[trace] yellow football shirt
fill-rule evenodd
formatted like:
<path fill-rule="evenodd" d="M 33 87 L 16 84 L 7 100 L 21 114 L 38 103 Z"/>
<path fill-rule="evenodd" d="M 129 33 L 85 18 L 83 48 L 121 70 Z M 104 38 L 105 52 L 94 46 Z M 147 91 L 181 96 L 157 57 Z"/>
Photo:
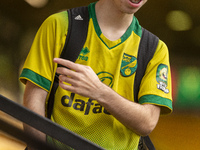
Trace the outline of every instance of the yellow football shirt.
<path fill-rule="evenodd" d="M 97 21 L 95 10 L 95 3 L 93 3 L 88 6 L 90 16 L 87 39 L 75 63 L 77 63 L 89 66 L 92 68 L 102 82 L 106 84 L 119 94 L 129 100 L 134 102 L 134 80 L 137 67 L 137 54 L 142 32 L 141 28 L 135 16 L 130 26 L 121 38 L 115 41 L 111 41 L 103 35 Z M 54 108 L 51 119 L 55 122 L 108 150 L 132 150 L 137 149 L 140 136 L 136 134 L 127 128 L 111 115 L 95 100 L 66 91 L 58 87 L 55 96 Z M 49 92 L 51 88 L 53 81 L 57 65 L 53 61 L 53 57 L 59 57 L 64 46 L 68 27 L 68 13 L 65 11 L 53 15 L 46 19 L 38 31 L 28 56 L 24 65 L 20 80 L 24 83 L 28 80 Z M 166 114 L 172 112 L 171 80 L 168 50 L 165 44 L 161 41 L 159 41 L 158 46 L 154 55 L 154 56 L 148 65 L 140 86 L 139 97 L 139 103 L 144 104 L 148 103 L 161 106 L 161 113 Z M 66 148 L 65 146 L 55 140 L 48 137 L 48 141 L 64 149 Z"/>

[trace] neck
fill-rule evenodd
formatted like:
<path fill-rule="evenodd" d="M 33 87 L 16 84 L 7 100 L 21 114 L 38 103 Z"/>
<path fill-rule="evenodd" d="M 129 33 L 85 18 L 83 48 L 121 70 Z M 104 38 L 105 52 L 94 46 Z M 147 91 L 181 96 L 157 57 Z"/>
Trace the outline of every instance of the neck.
<path fill-rule="evenodd" d="M 130 25 L 132 21 L 133 17 L 133 14 L 124 13 L 117 8 L 111 0 L 101 0 L 97 2 L 96 7 L 96 14 L 98 22 L 103 34 L 109 39 L 113 41 L 114 40 L 119 39 L 126 31 Z"/>

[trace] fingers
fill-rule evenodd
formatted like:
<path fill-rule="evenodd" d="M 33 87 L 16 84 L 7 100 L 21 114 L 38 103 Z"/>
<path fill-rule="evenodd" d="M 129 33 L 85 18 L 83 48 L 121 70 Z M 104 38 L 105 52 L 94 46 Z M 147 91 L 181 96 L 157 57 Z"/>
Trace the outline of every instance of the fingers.
<path fill-rule="evenodd" d="M 62 89 L 73 92 L 74 93 L 87 97 L 95 98 L 96 92 L 97 91 L 99 90 L 99 85 L 101 85 L 101 82 L 96 74 L 91 67 L 79 64 L 77 64 L 68 60 L 57 58 L 56 59 L 55 57 L 54 62 L 66 67 L 58 67 L 57 69 L 57 73 L 60 74 L 59 79 L 59 84 Z"/>
<path fill-rule="evenodd" d="M 72 70 L 62 67 L 58 67 L 56 71 L 58 74 L 73 78 L 76 79 L 74 78 L 78 78 L 78 73 Z"/>
<path fill-rule="evenodd" d="M 65 67 L 58 67 L 56 71 L 56 72 L 61 75 L 59 75 L 59 86 L 64 89 L 69 91 L 74 92 L 76 90 L 77 84 L 79 84 L 81 74 L 80 76 L 81 65 L 77 64 L 75 64 L 75 63 L 68 60 L 58 58 L 54 58 L 54 62 L 60 64 Z M 65 68 L 66 66 L 68 68 Z M 78 72 L 79 70 L 80 72 Z"/>
<path fill-rule="evenodd" d="M 79 64 L 77 64 L 71 61 L 59 58 L 54 58 L 53 62 L 54 60 L 54 62 L 66 67 L 76 71 L 79 72 L 81 69 L 81 65 Z"/>
<path fill-rule="evenodd" d="M 77 69 L 78 71 L 77 67 L 78 65 L 73 62 L 72 62 L 68 60 L 58 58 L 54 58 L 54 62 L 59 64 L 63 66 L 66 66 L 64 67 L 58 67 L 56 71 L 58 74 L 63 75 L 68 77 L 77 78 L 78 76 L 76 72 L 75 72 Z M 64 79 L 64 77 L 63 77 L 59 79 Z M 74 71 L 72 70 L 76 70 Z M 66 82 L 65 80 L 64 82 Z M 68 68 L 65 68 L 66 67 Z"/>
<path fill-rule="evenodd" d="M 75 88 L 72 86 L 64 83 L 63 81 L 59 80 L 59 86 L 63 89 L 68 91 L 75 92 Z"/>
<path fill-rule="evenodd" d="M 76 85 L 76 80 L 75 80 L 70 77 L 64 75 L 60 75 L 59 78 L 59 80 L 62 84 L 64 82 L 72 85 Z"/>
<path fill-rule="evenodd" d="M 54 58 L 54 62 L 62 65 L 66 67 L 59 67 L 57 68 L 57 71 L 56 71 L 58 74 L 65 75 L 65 76 L 68 76 L 74 79 L 79 79 L 82 78 L 82 75 L 84 75 L 84 76 L 88 76 L 90 73 L 93 73 L 94 74 L 93 70 L 91 69 L 91 67 L 88 66 L 82 65 L 81 64 L 77 64 L 68 60 L 62 59 L 61 58 Z M 67 67 L 67 68 L 64 68 Z M 95 75 L 97 75 L 95 74 Z"/>

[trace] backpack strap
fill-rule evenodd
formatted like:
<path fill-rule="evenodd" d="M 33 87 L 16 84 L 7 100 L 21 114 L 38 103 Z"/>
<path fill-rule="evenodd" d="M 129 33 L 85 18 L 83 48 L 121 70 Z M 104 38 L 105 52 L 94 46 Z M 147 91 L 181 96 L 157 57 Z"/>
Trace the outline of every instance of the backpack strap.
<path fill-rule="evenodd" d="M 87 37 L 88 28 L 89 20 L 89 16 L 88 7 L 86 6 L 82 7 L 73 8 L 68 10 L 68 18 L 69 22 L 68 27 L 68 31 L 64 48 L 63 49 L 60 58 L 62 58 L 75 62 L 79 55 L 84 45 L 85 41 Z M 59 84 L 59 80 L 58 79 L 59 75 L 56 73 L 50 95 L 48 100 L 47 107 L 47 118 L 50 118 L 53 110 L 54 101 L 54 97 Z"/>
<path fill-rule="evenodd" d="M 138 102 L 138 95 L 141 82 L 142 79 L 145 73 L 146 69 L 147 66 L 150 60 L 152 59 L 157 47 L 159 39 L 157 39 L 159 38 L 147 30 L 143 28 L 142 29 L 142 35 L 139 47 L 137 60 L 138 62 L 138 67 L 137 67 L 135 79 L 134 84 L 134 98 L 135 102 Z M 149 137 L 150 136 L 145 136 L 140 138 L 139 147 L 138 145 L 139 150 L 143 150 L 147 148 L 144 147 L 146 147 L 150 150 L 155 150 L 155 148 Z"/>
<path fill-rule="evenodd" d="M 73 8 L 68 10 L 69 18 L 69 23 L 68 32 L 64 48 L 60 57 L 71 61 L 75 62 L 79 55 L 85 43 L 87 36 L 89 20 L 89 16 L 88 7 L 86 6 L 82 7 Z"/>
<path fill-rule="evenodd" d="M 157 47 L 159 39 L 157 39 L 159 38 L 147 30 L 143 28 L 142 29 L 142 35 L 139 47 L 137 59 L 138 65 L 136 72 L 136 74 L 134 84 L 134 98 L 135 102 L 138 102 L 138 95 L 141 81 L 145 73 L 146 69 L 147 66 L 150 60 L 152 59 Z"/>

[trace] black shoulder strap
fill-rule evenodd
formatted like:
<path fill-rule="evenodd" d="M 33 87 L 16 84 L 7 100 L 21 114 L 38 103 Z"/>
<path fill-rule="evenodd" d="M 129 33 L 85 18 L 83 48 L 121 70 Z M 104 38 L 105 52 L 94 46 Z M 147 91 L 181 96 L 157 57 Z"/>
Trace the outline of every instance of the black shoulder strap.
<path fill-rule="evenodd" d="M 135 79 L 134 84 L 134 99 L 137 103 L 138 101 L 138 95 L 141 81 L 145 73 L 146 69 L 147 66 L 149 62 L 152 58 L 156 50 L 158 44 L 159 38 L 147 30 L 143 28 L 142 29 L 142 35 L 139 47 L 137 60 L 138 62 L 138 67 L 137 67 Z M 145 144 L 147 146 L 149 150 L 155 150 L 155 148 L 149 137 L 150 136 L 143 136 L 145 137 L 141 137 L 138 148 L 142 150 Z"/>
<path fill-rule="evenodd" d="M 89 16 L 88 7 L 86 6 L 82 7 L 73 8 L 68 10 L 68 18 L 69 22 L 68 27 L 68 31 L 64 48 L 63 49 L 60 57 L 75 62 L 79 55 L 79 54 L 83 47 L 86 39 L 87 37 L 88 28 L 89 20 Z M 53 110 L 54 98 L 56 91 L 58 87 L 58 74 L 56 74 L 55 77 L 53 85 L 51 91 L 48 101 L 47 108 L 47 117 L 50 118 Z"/>
<path fill-rule="evenodd" d="M 85 43 L 87 36 L 88 29 L 89 17 L 88 7 L 86 6 L 82 7 L 73 8 L 68 10 L 69 18 L 69 23 L 68 32 L 64 48 L 60 57 L 75 62 L 81 51 Z"/>
<path fill-rule="evenodd" d="M 142 29 L 142 35 L 139 47 L 137 60 L 138 64 L 137 71 L 136 69 L 136 74 L 134 84 L 134 99 L 137 103 L 138 101 L 138 96 L 140 84 L 143 77 L 145 73 L 146 69 L 147 66 L 149 62 L 152 58 L 154 54 L 158 44 L 159 38 L 147 30 L 143 28 Z"/>

